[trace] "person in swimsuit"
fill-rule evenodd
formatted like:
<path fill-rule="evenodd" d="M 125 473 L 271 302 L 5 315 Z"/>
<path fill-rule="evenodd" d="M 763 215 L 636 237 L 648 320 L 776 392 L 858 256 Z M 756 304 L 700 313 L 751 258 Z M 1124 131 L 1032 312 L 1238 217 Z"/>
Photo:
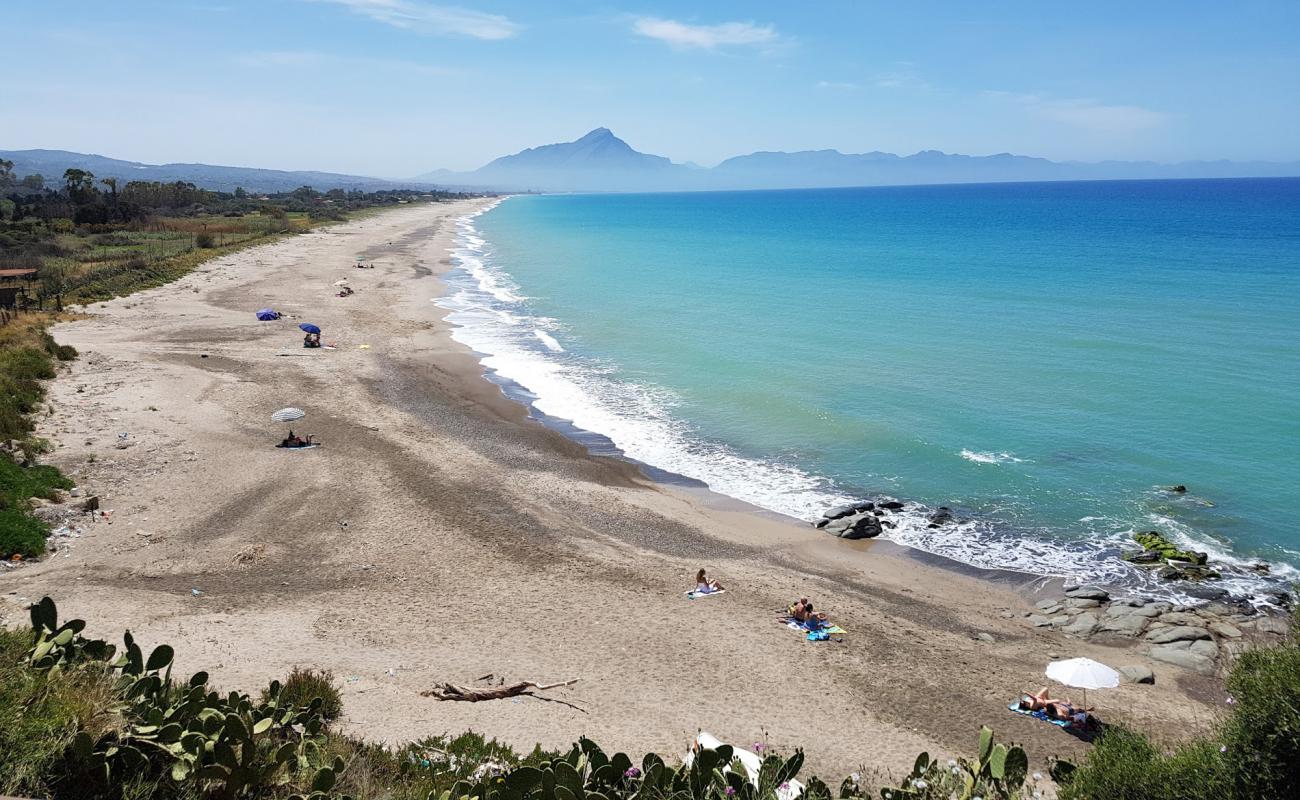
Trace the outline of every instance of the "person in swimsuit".
<path fill-rule="evenodd" d="M 1043 710 L 1052 699 L 1049 694 L 1048 687 L 1043 687 L 1036 693 L 1027 693 L 1022 696 L 1019 703 L 1019 709 L 1027 711 L 1036 711 Z"/>

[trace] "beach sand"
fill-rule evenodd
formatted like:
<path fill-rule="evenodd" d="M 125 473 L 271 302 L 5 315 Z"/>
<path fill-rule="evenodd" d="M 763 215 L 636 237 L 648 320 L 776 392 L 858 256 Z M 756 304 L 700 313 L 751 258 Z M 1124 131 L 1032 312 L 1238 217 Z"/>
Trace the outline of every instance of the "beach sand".
<path fill-rule="evenodd" d="M 477 357 L 452 340 L 437 304 L 457 217 L 484 201 L 406 207 L 215 259 L 174 284 L 88 308 L 85 318 L 56 327 L 54 336 L 82 353 L 54 383 L 39 433 L 57 446 L 50 458 L 113 512 L 48 560 L 0 575 L 0 623 L 23 623 L 22 603 L 49 593 L 64 615 L 85 618 L 91 634 L 116 640 L 127 626 L 144 645 L 175 645 L 180 671 L 207 669 L 218 686 L 253 691 L 296 666 L 332 669 L 343 689 L 345 729 L 376 741 L 400 743 L 427 735 L 472 729 L 523 748 L 564 746 L 585 734 L 609 750 L 679 754 L 700 728 L 744 747 L 763 740 L 782 750 L 805 747 L 810 769 L 833 783 L 860 766 L 904 773 L 920 750 L 942 755 L 972 752 L 981 723 L 1026 746 L 1036 767 L 1049 755 L 1076 756 L 1087 746 L 1052 726 L 1015 716 L 1004 707 L 1019 690 L 1039 687 L 1049 657 L 1090 656 L 1114 665 L 1151 663 L 1138 653 L 1030 628 L 1022 618 L 1034 600 L 1029 576 L 998 581 L 929 564 L 888 543 L 849 543 L 701 491 L 654 483 L 625 461 L 598 457 L 534 420 L 483 376 Z M 1214 683 L 1160 665 L 1157 684 L 1090 693 L 1103 716 L 1163 735 L 1186 735 L 1213 719 Z M 509 681 L 580 681 L 550 694 L 584 709 L 526 698 L 479 703 L 439 702 L 419 695 L 439 681 L 467 684 L 489 673 Z M 843 643 L 811 643 L 775 622 L 779 609 L 806 594 L 850 632 Z M 287 427 L 269 422 L 271 411 L 291 404 L 308 412 L 295 431 L 314 434 L 324 445 L 308 452 L 275 449 Z M 731 589 L 720 597 L 691 601 L 682 597 L 701 565 Z M 336 350 L 303 350 L 299 321 L 318 323 Z M 294 318 L 259 323 L 252 312 L 271 305 Z M 358 293 L 338 299 L 333 283 L 346 277 Z M 357 257 L 376 262 L 375 270 L 354 269 Z"/>

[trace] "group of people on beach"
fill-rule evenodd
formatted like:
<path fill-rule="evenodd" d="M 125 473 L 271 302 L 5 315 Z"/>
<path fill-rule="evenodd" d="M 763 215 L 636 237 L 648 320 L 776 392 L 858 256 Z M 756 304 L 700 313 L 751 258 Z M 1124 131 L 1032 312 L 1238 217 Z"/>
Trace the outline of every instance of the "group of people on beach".
<path fill-rule="evenodd" d="M 1093 707 L 1084 707 L 1064 698 L 1054 698 L 1050 696 L 1048 687 L 1042 687 L 1037 693 L 1026 692 L 1020 697 L 1017 707 L 1023 712 L 1044 716 L 1050 720 L 1059 722 L 1078 730 L 1094 730 L 1101 724 L 1093 715 Z M 817 610 L 807 597 L 801 597 L 787 608 L 786 618 L 811 632 L 810 637 L 816 636 L 816 632 L 825 628 L 831 630 L 826 613 Z M 710 578 L 705 569 L 700 569 L 695 576 L 695 588 L 690 594 L 699 596 L 722 592 L 726 588 L 718 581 Z"/>
<path fill-rule="evenodd" d="M 806 597 L 802 597 L 787 607 L 787 616 L 805 628 L 811 631 L 825 627 L 828 623 L 827 615 L 823 612 L 816 610 L 812 602 Z M 707 595 L 722 592 L 725 588 L 719 581 L 709 578 L 705 569 L 700 569 L 697 573 L 695 580 L 695 589 L 690 593 L 696 595 Z"/>

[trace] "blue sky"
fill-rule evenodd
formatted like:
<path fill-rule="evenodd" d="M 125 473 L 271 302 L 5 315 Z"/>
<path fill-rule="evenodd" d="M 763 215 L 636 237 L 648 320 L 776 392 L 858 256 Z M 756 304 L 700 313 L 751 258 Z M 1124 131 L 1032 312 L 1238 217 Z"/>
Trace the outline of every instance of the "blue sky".
<path fill-rule="evenodd" d="M 916 152 L 925 148 L 982 155 L 1007 151 L 1056 159 L 1231 159 L 1300 160 L 1300 2 L 1202 2 L 1198 0 L 914 2 L 855 0 L 748 2 L 465 0 L 455 4 L 409 0 L 166 0 L 138 1 L 5 0 L 5 76 L 0 82 L 0 149 L 59 148 L 151 162 L 188 161 L 405 177 L 439 167 L 470 168 L 523 147 L 575 138 L 593 127 L 608 126 L 639 150 L 709 165 L 731 155 L 766 149 Z"/>

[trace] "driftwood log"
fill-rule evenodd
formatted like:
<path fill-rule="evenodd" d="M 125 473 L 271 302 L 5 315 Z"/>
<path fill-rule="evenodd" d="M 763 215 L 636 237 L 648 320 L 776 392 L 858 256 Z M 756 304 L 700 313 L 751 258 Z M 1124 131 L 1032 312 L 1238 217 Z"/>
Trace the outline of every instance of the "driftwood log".
<path fill-rule="evenodd" d="M 543 691 L 576 683 L 578 678 L 544 685 L 529 680 L 508 685 L 481 687 L 461 686 L 445 683 L 438 684 L 433 689 L 421 692 L 421 696 L 435 698 L 439 700 L 449 700 L 473 702 L 506 698 L 521 695 L 532 695 L 536 691 Z"/>

